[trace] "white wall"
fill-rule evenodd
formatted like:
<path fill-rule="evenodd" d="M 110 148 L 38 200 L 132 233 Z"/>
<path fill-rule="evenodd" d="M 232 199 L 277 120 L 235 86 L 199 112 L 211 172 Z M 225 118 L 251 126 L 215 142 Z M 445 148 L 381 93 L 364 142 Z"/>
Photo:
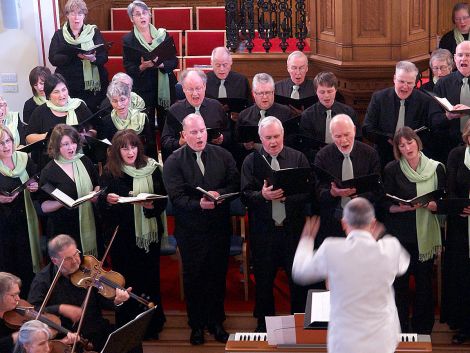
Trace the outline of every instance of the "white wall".
<path fill-rule="evenodd" d="M 0 44 L 0 80 L 2 73 L 17 73 L 18 92 L 14 93 L 4 92 L 4 83 L 0 82 L 0 94 L 6 99 L 10 111 L 19 111 L 21 116 L 24 103 L 32 94 L 28 78 L 29 73 L 32 68 L 39 65 L 45 65 L 53 69 L 47 59 L 47 55 L 50 41 L 58 25 L 58 16 L 59 16 L 57 0 L 0 0 Z M 5 21 L 4 16 L 9 15 L 4 13 L 5 6 L 4 2 L 15 3 L 18 12 L 19 24 L 19 29 L 11 29 L 5 28 Z M 8 6 L 10 9 L 15 7 Z"/>

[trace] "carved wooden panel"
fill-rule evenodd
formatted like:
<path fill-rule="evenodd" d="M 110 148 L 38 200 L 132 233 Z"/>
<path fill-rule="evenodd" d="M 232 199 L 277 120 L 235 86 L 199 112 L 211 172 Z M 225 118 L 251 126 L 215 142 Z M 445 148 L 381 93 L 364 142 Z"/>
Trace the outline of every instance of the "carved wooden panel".
<path fill-rule="evenodd" d="M 88 10 L 88 14 L 85 20 L 86 23 L 92 24 L 96 24 L 100 30 L 110 30 L 110 15 L 111 1 L 107 0 L 85 0 Z M 63 24 L 66 20 L 64 12 L 64 8 L 67 0 L 59 0 L 60 18 L 60 23 Z"/>
<path fill-rule="evenodd" d="M 352 23 L 353 35 L 352 42 L 356 44 L 383 44 L 390 43 L 391 39 L 390 35 L 391 17 L 391 5 L 390 0 L 379 1 L 371 0 L 354 0 L 352 8 L 353 13 L 352 16 L 353 20 Z"/>
<path fill-rule="evenodd" d="M 317 16 L 317 20 L 319 20 L 319 33 L 330 35 L 335 35 L 335 28 L 334 24 L 335 18 L 335 0 L 321 0 L 319 3 L 319 15 L 320 13 L 319 19 Z"/>
<path fill-rule="evenodd" d="M 411 0 L 409 3 L 409 12 L 408 16 L 409 20 L 409 34 L 412 35 L 427 35 L 427 31 L 428 25 L 427 27 L 429 13 L 426 4 L 426 0 Z"/>

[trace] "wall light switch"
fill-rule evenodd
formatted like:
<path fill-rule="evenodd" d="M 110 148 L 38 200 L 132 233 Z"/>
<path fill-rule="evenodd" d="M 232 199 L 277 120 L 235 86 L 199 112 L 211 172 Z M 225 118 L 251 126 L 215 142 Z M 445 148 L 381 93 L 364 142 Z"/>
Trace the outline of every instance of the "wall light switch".
<path fill-rule="evenodd" d="M 2 84 L 1 88 L 2 86 L 3 93 L 17 93 L 18 91 L 18 84 Z"/>
<path fill-rule="evenodd" d="M 1 73 L 1 79 L 2 83 L 17 83 L 17 74 L 15 73 Z"/>

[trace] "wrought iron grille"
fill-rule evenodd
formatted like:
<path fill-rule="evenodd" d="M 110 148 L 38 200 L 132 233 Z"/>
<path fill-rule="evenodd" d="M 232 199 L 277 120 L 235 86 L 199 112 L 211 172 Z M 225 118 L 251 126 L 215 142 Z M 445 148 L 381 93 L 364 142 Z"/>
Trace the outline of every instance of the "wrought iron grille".
<path fill-rule="evenodd" d="M 302 51 L 305 47 L 305 40 L 308 34 L 307 23 L 307 11 L 305 1 L 301 0 L 225 0 L 226 16 L 227 47 L 234 52 L 237 51 L 244 51 L 245 47 L 251 53 L 254 46 L 254 40 L 258 38 L 263 40 L 262 46 L 267 53 L 273 47 L 272 38 L 280 38 L 279 45 L 283 52 L 287 51 L 289 44 L 287 40 L 294 37 L 296 38 L 296 48 Z"/>

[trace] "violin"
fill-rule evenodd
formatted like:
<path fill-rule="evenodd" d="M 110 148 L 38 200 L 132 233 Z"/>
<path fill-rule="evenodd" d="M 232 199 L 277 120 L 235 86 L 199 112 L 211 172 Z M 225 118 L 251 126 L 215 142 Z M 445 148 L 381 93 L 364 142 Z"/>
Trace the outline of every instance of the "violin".
<path fill-rule="evenodd" d="M 60 341 L 56 340 L 51 340 L 47 343 L 49 343 L 49 349 L 50 349 L 49 353 L 71 353 L 72 351 L 72 347 Z M 82 353 L 97 353 L 99 352 L 89 351 L 85 351 Z"/>
<path fill-rule="evenodd" d="M 82 263 L 77 271 L 70 276 L 70 280 L 76 287 L 87 288 L 91 286 L 97 288 L 100 294 L 109 299 L 115 298 L 116 293 L 116 289 L 127 290 L 124 288 L 125 282 L 125 278 L 120 273 L 113 271 L 108 271 L 103 269 L 99 260 L 97 260 L 93 255 L 85 255 L 83 258 Z M 129 296 L 149 308 L 153 308 L 155 304 L 129 291 Z"/>
<path fill-rule="evenodd" d="M 24 300 L 20 299 L 15 309 L 12 310 L 5 313 L 3 318 L 7 326 L 12 329 L 18 330 L 25 322 L 36 319 L 44 323 L 50 327 L 52 336 L 55 337 L 58 332 L 65 335 L 71 331 L 61 326 L 61 322 L 59 317 L 53 314 L 45 313 L 37 316 L 38 313 L 31 304 Z M 92 344 L 87 340 L 83 338 L 80 338 L 79 342 L 84 348 L 89 350 L 93 349 Z"/>

